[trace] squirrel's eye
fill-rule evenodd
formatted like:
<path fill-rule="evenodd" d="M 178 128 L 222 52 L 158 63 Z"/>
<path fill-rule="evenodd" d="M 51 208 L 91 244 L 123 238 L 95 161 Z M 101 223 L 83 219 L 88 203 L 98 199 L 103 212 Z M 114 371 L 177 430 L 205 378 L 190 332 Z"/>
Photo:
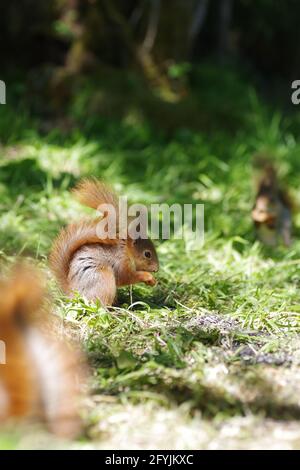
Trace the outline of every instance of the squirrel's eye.
<path fill-rule="evenodd" d="M 151 252 L 147 250 L 144 252 L 144 256 L 149 259 L 151 258 Z"/>

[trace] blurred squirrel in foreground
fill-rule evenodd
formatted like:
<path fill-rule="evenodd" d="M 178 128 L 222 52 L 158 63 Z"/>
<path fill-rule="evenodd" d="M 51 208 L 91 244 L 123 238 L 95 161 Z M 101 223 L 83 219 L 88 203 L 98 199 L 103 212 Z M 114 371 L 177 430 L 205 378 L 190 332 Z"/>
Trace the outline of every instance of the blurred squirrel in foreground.
<path fill-rule="evenodd" d="M 108 205 L 114 209 L 116 226 L 116 237 L 99 237 L 97 224 L 107 216 L 106 212 L 102 218 L 97 217 L 93 220 L 83 220 L 70 225 L 63 229 L 54 243 L 50 257 L 50 265 L 65 293 L 69 294 L 76 291 L 90 300 L 99 299 L 103 305 L 112 305 L 116 298 L 117 287 L 129 285 L 141 282 L 153 286 L 156 282 L 151 272 L 158 272 L 159 264 L 155 248 L 151 240 L 147 238 L 132 239 L 128 232 L 121 234 L 119 211 L 119 201 L 117 195 L 105 184 L 95 179 L 91 178 L 83 180 L 72 192 L 80 203 L 96 210 L 103 205 Z"/>
<path fill-rule="evenodd" d="M 252 212 L 252 217 L 256 230 L 258 238 L 265 244 L 271 246 L 276 246 L 281 240 L 288 247 L 291 242 L 292 214 L 292 207 L 291 202 L 286 192 L 281 189 L 279 185 L 276 171 L 273 165 L 267 160 L 262 159 L 255 163 L 262 168 L 262 175 L 258 185 L 255 203 Z"/>
<path fill-rule="evenodd" d="M 22 418 L 45 422 L 50 431 L 62 437 L 72 438 L 79 434 L 81 427 L 81 421 L 77 412 L 79 393 L 77 381 L 83 373 L 83 369 L 78 365 L 79 355 L 69 349 L 60 342 L 49 337 L 45 332 L 51 318 L 44 307 L 45 293 L 42 283 L 39 279 L 40 273 L 33 268 L 23 264 L 18 264 L 13 269 L 8 279 L 0 281 L 0 337 L 4 359 L 4 363 L 0 363 L 0 423 Z"/>

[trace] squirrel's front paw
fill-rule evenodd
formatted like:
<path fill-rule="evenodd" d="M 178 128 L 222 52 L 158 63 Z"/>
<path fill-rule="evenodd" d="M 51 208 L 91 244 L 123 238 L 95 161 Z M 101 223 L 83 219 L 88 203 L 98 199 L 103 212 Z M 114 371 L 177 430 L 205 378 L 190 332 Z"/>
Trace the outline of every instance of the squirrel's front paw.
<path fill-rule="evenodd" d="M 151 273 L 145 272 L 144 271 L 142 282 L 143 282 L 148 285 L 153 286 L 157 285 L 156 284 L 156 280 Z"/>
<path fill-rule="evenodd" d="M 155 286 L 157 282 L 155 278 L 151 275 L 151 276 L 147 282 L 145 283 L 150 286 Z"/>

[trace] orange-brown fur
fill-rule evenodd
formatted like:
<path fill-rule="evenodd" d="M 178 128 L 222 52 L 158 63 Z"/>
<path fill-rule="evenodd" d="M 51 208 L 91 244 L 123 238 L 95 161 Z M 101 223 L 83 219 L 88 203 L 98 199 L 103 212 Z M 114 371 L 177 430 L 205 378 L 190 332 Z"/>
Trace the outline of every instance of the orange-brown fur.
<path fill-rule="evenodd" d="M 257 191 L 255 203 L 252 212 L 252 218 L 255 225 L 257 234 L 261 241 L 268 245 L 275 246 L 281 237 L 286 245 L 290 245 L 291 219 L 291 213 L 292 205 L 289 196 L 279 186 L 275 169 L 270 162 L 264 160 L 263 174 L 260 180 Z"/>
<path fill-rule="evenodd" d="M 62 230 L 53 245 L 49 259 L 51 267 L 64 291 L 68 292 L 69 288 L 68 279 L 67 280 L 71 260 L 75 252 L 87 243 L 92 244 L 99 244 L 100 240 L 102 244 L 112 245 L 117 244 L 118 240 L 104 239 L 99 240 L 96 230 L 99 219 L 94 220 L 83 220 L 77 223 L 71 224 Z"/>
<path fill-rule="evenodd" d="M 5 364 L 0 364 L 0 422 L 4 422 L 10 419 L 23 418 L 38 419 L 45 422 L 53 433 L 67 437 L 71 437 L 80 431 L 81 423 L 77 412 L 78 390 L 77 380 L 83 372 L 77 363 L 79 358 L 77 353 L 72 352 L 61 343 L 45 334 L 43 326 L 46 322 L 50 322 L 50 317 L 44 307 L 45 293 L 43 286 L 40 280 L 40 273 L 27 266 L 19 265 L 14 268 L 10 278 L 0 283 L 0 340 L 4 342 L 6 351 Z"/>
<path fill-rule="evenodd" d="M 89 207 L 93 209 L 97 210 L 101 204 L 111 204 L 114 208 L 118 208 L 118 199 L 116 195 L 112 189 L 106 184 L 96 179 L 91 177 L 92 178 L 86 178 L 79 182 L 78 184 L 72 191 L 73 194 L 82 205 Z"/>
<path fill-rule="evenodd" d="M 158 270 L 158 261 L 154 246 L 150 240 L 133 240 L 128 237 L 124 239 L 119 237 L 118 198 L 105 184 L 94 179 L 85 179 L 72 191 L 80 202 L 97 210 L 101 204 L 109 204 L 113 206 L 117 215 L 117 229 L 116 238 L 98 238 L 96 231 L 100 218 L 90 221 L 83 221 L 67 226 L 60 234 L 54 243 L 50 257 L 50 264 L 63 290 L 68 294 L 77 291 L 90 300 L 99 299 L 103 305 L 110 305 L 115 301 L 117 287 L 143 282 L 151 285 L 155 285 L 155 278 L 149 273 Z M 150 258 L 146 260 L 146 251 Z"/>

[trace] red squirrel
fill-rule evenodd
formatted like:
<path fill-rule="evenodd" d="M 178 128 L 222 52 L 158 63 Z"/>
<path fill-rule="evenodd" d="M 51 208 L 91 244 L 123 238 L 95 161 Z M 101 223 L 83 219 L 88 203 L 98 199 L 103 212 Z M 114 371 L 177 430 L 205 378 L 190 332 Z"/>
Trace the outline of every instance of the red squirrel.
<path fill-rule="evenodd" d="M 50 256 L 50 265 L 63 291 L 67 294 L 77 291 L 89 300 L 99 300 L 105 306 L 112 305 L 116 299 L 117 287 L 129 285 L 142 282 L 152 286 L 157 282 L 151 273 L 158 271 L 159 263 L 155 248 L 151 240 L 142 238 L 132 239 L 127 232 L 123 238 L 120 233 L 119 208 L 118 197 L 111 188 L 102 182 L 92 178 L 82 180 L 72 192 L 81 204 L 97 210 L 102 204 L 109 204 L 115 209 L 117 229 L 116 238 L 102 238 L 97 235 L 97 225 L 101 219 L 98 217 L 92 220 L 83 220 L 70 225 L 63 229 L 55 241 Z"/>
<path fill-rule="evenodd" d="M 81 432 L 81 422 L 78 412 L 78 404 L 79 392 L 77 383 L 83 372 L 83 368 L 78 365 L 79 355 L 65 346 L 62 342 L 49 337 L 46 333 L 45 322 L 50 323 L 50 316 L 44 306 L 45 292 L 39 271 L 23 264 L 18 264 L 13 269 L 9 278 L 0 282 L 0 337 L 1 343 L 4 347 L 4 363 L 0 363 L 0 423 L 18 419 L 27 419 L 45 422 L 50 431 L 62 437 L 73 438 Z"/>
<path fill-rule="evenodd" d="M 290 245 L 291 241 L 292 213 L 292 205 L 287 193 L 280 188 L 278 182 L 277 174 L 273 165 L 268 161 L 264 163 L 262 176 L 259 182 L 254 206 L 252 210 L 252 217 L 258 238 L 265 244 L 271 246 L 276 246 L 279 241 L 283 241 L 286 246 Z"/>

